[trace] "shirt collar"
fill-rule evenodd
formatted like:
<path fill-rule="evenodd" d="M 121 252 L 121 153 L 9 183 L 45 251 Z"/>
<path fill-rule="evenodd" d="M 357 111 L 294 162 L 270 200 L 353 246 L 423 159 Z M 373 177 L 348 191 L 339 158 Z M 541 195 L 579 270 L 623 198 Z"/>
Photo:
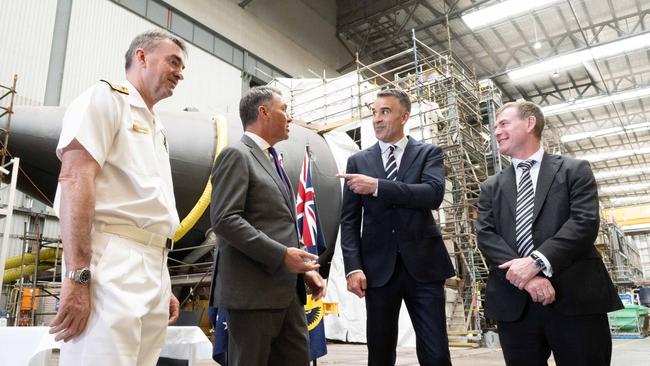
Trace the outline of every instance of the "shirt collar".
<path fill-rule="evenodd" d="M 400 149 L 404 150 L 408 142 L 408 140 L 407 136 L 404 136 L 404 137 L 395 143 L 393 144 L 381 141 L 378 141 L 380 148 L 382 154 L 386 152 L 390 146 L 395 146 Z"/>
<path fill-rule="evenodd" d="M 527 160 L 531 160 L 531 159 L 536 161 L 535 165 L 540 164 L 544 155 L 544 150 L 542 146 L 540 146 L 540 147 L 537 152 L 536 152 L 532 155 L 526 159 L 521 160 L 521 159 L 512 158 L 511 160 L 513 167 L 517 167 L 520 162 Z"/>
<path fill-rule="evenodd" d="M 127 88 L 129 93 L 127 96 L 130 105 L 135 107 L 143 109 L 151 116 L 155 129 L 158 130 L 162 129 L 163 127 L 159 117 L 155 110 L 150 111 L 147 106 L 138 90 L 128 80 L 124 80 L 122 85 Z"/>
<path fill-rule="evenodd" d="M 272 147 L 271 146 L 268 142 L 258 135 L 254 133 L 249 131 L 245 131 L 244 134 L 251 138 L 262 151 L 267 152 L 268 148 Z"/>
<path fill-rule="evenodd" d="M 145 102 L 144 101 L 139 92 L 128 80 L 124 80 L 123 83 L 126 88 L 127 88 L 129 93 L 127 97 L 128 97 L 129 103 L 134 106 L 140 108 L 148 109 Z"/>

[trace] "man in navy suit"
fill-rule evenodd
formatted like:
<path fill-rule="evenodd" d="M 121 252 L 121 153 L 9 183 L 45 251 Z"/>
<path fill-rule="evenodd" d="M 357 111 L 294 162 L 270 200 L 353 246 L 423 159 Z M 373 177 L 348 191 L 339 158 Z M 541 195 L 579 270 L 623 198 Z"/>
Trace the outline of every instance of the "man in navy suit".
<path fill-rule="evenodd" d="M 416 334 L 417 357 L 420 365 L 451 365 L 446 328 L 444 281 L 454 274 L 450 259 L 432 214 L 441 204 L 445 188 L 443 154 L 440 146 L 419 142 L 404 135 L 404 126 L 409 119 L 411 105 L 409 96 L 401 90 L 392 89 L 379 92 L 373 106 L 373 125 L 378 143 L 350 157 L 347 164 L 347 174 L 338 174 L 339 178 L 345 178 L 341 222 L 341 239 L 348 290 L 366 300 L 367 326 L 368 365 L 395 365 L 399 313 L 402 301 L 406 303 Z"/>

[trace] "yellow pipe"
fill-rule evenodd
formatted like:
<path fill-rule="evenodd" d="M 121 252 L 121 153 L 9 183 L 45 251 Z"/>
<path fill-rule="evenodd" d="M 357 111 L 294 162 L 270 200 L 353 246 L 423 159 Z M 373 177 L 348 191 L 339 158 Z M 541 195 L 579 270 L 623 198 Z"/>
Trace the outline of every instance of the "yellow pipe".
<path fill-rule="evenodd" d="M 211 197 L 212 186 L 209 178 L 202 194 L 195 205 L 185 218 L 181 222 L 174 235 L 173 240 L 178 241 L 194 226 L 209 206 Z M 227 127 L 227 122 L 223 116 L 215 116 L 215 121 L 217 136 L 217 145 L 215 149 L 215 159 L 226 146 L 228 142 Z M 5 280 L 7 276 L 8 269 L 13 269 L 20 266 L 21 262 L 21 256 L 9 258 L 5 264 Z M 46 260 L 53 259 L 56 254 L 56 249 L 45 249 L 40 252 L 39 260 Z M 29 252 L 24 255 L 23 263 L 25 264 L 25 272 L 35 261 L 35 256 Z M 20 276 L 18 271 L 18 274 L 14 274 L 14 279 L 2 281 L 6 283 L 15 280 Z M 63 251 L 59 251 L 59 259 L 62 252 Z"/>
<path fill-rule="evenodd" d="M 52 248 L 47 248 L 40 251 L 39 257 L 39 261 L 42 261 L 54 259 L 57 253 L 57 250 Z M 20 267 L 21 263 L 21 256 L 16 256 L 8 259 L 5 263 L 5 269 L 9 269 L 13 268 Z M 21 264 L 28 265 L 33 264 L 36 260 L 36 256 L 32 253 L 25 253 Z M 61 259 L 62 250 L 58 250 L 58 258 Z"/>
<path fill-rule="evenodd" d="M 21 270 L 20 266 L 17 268 L 12 268 L 4 271 L 3 285 L 9 283 L 20 278 Z M 38 271 L 46 270 L 53 267 L 50 265 L 39 265 L 36 270 L 35 265 L 31 264 L 23 266 L 23 277 L 34 273 Z"/>
<path fill-rule="evenodd" d="M 173 238 L 174 242 L 179 240 L 193 227 L 203 214 L 209 205 L 210 203 L 212 188 L 210 178 L 209 178 L 202 194 L 195 205 L 187 216 L 183 219 L 175 233 Z M 227 129 L 227 123 L 224 117 L 218 115 L 215 119 L 217 134 L 217 145 L 215 149 L 215 160 L 222 150 L 226 147 L 228 142 Z"/>

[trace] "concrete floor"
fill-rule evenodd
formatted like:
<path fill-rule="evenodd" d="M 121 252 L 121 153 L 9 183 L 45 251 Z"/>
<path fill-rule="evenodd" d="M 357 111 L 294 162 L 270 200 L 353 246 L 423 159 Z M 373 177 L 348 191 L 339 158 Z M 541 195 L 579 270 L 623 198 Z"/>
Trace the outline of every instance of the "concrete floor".
<path fill-rule="evenodd" d="M 613 340 L 613 353 L 611 366 L 650 366 L 650 337 L 642 339 Z M 336 365 L 347 366 L 366 365 L 367 350 L 365 344 L 355 344 L 329 343 L 328 348 L 328 354 L 317 361 L 318 366 Z M 454 366 L 505 366 L 500 348 L 491 349 L 483 348 L 469 349 L 465 348 L 451 348 L 452 362 Z M 414 348 L 398 348 L 396 366 L 414 366 L 418 365 L 417 359 Z M 58 352 L 54 352 L 49 366 L 56 366 L 58 362 Z M 200 361 L 197 366 L 211 366 L 218 365 L 214 361 Z M 549 366 L 556 366 L 552 359 L 549 362 Z"/>
<path fill-rule="evenodd" d="M 650 366 L 650 337 L 642 339 L 613 340 L 612 366 Z M 453 366 L 501 366 L 505 365 L 500 348 L 491 349 L 485 348 L 468 349 L 464 348 L 451 348 L 452 362 Z M 367 351 L 365 345 L 353 344 L 328 344 L 328 354 L 317 361 L 319 366 L 332 365 L 366 365 L 366 359 Z M 414 348 L 398 348 L 397 366 L 414 366 L 418 365 L 417 359 Z M 551 357 L 548 366 L 556 366 Z"/>

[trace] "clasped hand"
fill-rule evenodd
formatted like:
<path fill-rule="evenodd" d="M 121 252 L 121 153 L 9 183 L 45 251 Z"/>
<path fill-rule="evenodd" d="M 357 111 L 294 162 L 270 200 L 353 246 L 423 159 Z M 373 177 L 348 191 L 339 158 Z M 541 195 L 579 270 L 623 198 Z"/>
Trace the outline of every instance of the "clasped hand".
<path fill-rule="evenodd" d="M 531 257 L 520 258 L 514 259 L 500 265 L 499 268 L 507 270 L 506 279 L 513 285 L 521 290 L 523 289 L 527 282 L 539 273 L 540 269 L 535 264 Z"/>
<path fill-rule="evenodd" d="M 500 265 L 499 268 L 503 269 L 507 269 L 506 278 L 511 284 L 521 290 L 526 290 L 530 295 L 533 301 L 547 305 L 555 301 L 555 291 L 550 281 L 546 278 L 537 275 L 540 271 L 534 261 L 531 257 L 525 257 L 512 260 Z"/>

